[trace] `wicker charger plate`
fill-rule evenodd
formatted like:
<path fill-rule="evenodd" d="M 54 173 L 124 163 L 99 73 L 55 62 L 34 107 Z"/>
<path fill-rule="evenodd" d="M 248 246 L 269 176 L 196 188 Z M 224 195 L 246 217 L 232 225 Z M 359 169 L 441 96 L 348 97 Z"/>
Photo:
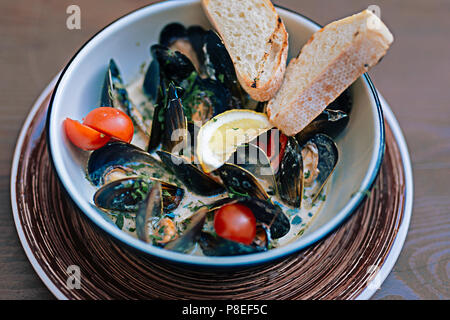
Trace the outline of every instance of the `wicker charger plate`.
<path fill-rule="evenodd" d="M 370 195 L 359 208 L 344 224 L 323 240 L 308 248 L 277 262 L 231 271 L 200 270 L 161 261 L 127 247 L 115 240 L 95 226 L 75 205 L 60 184 L 50 165 L 45 136 L 45 119 L 52 86 L 50 85 L 38 101 L 24 126 L 16 151 L 12 172 L 11 188 L 13 212 L 20 239 L 28 257 L 39 276 L 56 297 L 70 299 L 306 299 L 350 299 L 368 297 L 375 291 L 369 287 L 380 270 L 384 270 L 381 281 L 386 277 L 397 257 L 406 235 L 411 210 L 406 191 L 404 158 L 390 126 L 386 123 L 386 152 L 381 170 Z M 81 273 L 81 289 L 70 289 L 67 285 L 68 274 L 67 268 L 72 265 L 79 266 Z M 395 251 L 394 258 L 389 258 L 390 251 Z M 387 268 L 384 262 L 388 259 L 392 260 Z"/>

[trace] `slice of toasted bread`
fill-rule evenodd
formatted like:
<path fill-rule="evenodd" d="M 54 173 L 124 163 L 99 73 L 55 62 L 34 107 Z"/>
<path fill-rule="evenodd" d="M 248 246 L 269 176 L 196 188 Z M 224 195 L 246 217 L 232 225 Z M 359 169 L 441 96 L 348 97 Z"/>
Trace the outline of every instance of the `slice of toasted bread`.
<path fill-rule="evenodd" d="M 284 133 L 292 136 L 299 132 L 325 109 L 327 105 L 333 101 L 360 76 L 379 61 L 385 54 L 393 40 L 393 36 L 380 19 L 370 11 L 366 10 L 349 17 L 333 22 L 315 33 L 305 45 L 297 58 L 293 59 L 288 65 L 283 83 L 276 95 L 268 104 L 267 111 L 270 121 Z"/>
<path fill-rule="evenodd" d="M 288 47 L 288 35 L 281 19 L 276 12 L 270 0 L 202 0 L 202 5 L 207 16 L 220 35 L 229 53 L 234 64 L 238 80 L 243 88 L 255 101 L 267 101 L 273 97 L 281 85 L 285 73 Z"/>

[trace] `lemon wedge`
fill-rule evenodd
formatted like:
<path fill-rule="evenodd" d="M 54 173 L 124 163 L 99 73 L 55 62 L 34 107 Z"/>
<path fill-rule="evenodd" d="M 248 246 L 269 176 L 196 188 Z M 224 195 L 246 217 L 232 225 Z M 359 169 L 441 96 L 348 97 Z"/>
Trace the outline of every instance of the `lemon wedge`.
<path fill-rule="evenodd" d="M 197 140 L 197 158 L 203 170 L 208 173 L 222 166 L 227 160 L 236 150 L 240 146 L 251 141 L 260 135 L 273 127 L 270 123 L 266 114 L 244 109 L 236 109 L 221 113 L 204 124 L 199 130 Z"/>

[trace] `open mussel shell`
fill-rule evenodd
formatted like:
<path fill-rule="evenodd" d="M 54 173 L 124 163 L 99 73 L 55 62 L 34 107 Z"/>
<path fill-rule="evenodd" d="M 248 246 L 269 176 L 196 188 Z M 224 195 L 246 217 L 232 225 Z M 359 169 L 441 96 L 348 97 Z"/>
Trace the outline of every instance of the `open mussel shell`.
<path fill-rule="evenodd" d="M 326 107 L 326 109 L 317 117 L 300 132 L 296 136 L 296 138 L 301 146 L 302 146 L 317 133 L 322 133 L 334 138 L 340 134 L 347 126 L 350 118 L 349 117 L 352 107 L 352 98 L 351 89 L 347 88 L 342 94 Z"/>
<path fill-rule="evenodd" d="M 202 49 L 204 40 L 203 37 L 206 31 L 200 26 L 192 26 L 187 29 L 180 23 L 175 22 L 169 24 L 164 27 L 160 34 L 159 41 L 160 44 L 169 48 L 172 50 L 180 52 L 189 58 L 199 73 L 202 73 L 204 61 L 204 54 Z"/>
<path fill-rule="evenodd" d="M 191 45 L 193 49 L 196 53 L 199 64 L 200 67 L 198 71 L 203 74 L 204 70 L 205 56 L 203 49 L 205 39 L 205 35 L 207 31 L 202 27 L 197 25 L 193 25 L 193 26 L 188 27 L 186 31 L 187 32 L 187 36 Z"/>
<path fill-rule="evenodd" d="M 178 51 L 174 51 L 166 47 L 159 44 L 151 46 L 151 53 L 154 59 L 159 62 L 160 73 L 165 79 L 168 82 L 172 81 L 178 84 L 183 80 L 189 77 L 191 73 L 195 71 L 195 68 L 191 60 L 182 53 Z"/>
<path fill-rule="evenodd" d="M 171 212 L 177 208 L 184 196 L 184 189 L 168 183 L 154 179 L 146 179 L 139 177 L 128 177 L 105 184 L 94 193 L 94 202 L 96 206 L 105 210 L 120 212 L 129 212 L 133 213 L 137 211 L 139 203 L 144 200 L 155 181 L 161 183 L 163 203 L 163 211 L 167 213 Z"/>
<path fill-rule="evenodd" d="M 176 181 L 175 177 L 166 171 L 162 163 L 143 150 L 133 145 L 123 142 L 117 141 L 113 141 L 98 149 L 91 153 L 87 166 L 87 174 L 89 178 L 94 185 L 98 186 L 104 183 L 104 177 L 111 169 L 119 167 L 126 168 L 138 175 L 144 175 L 153 178 L 159 178 L 169 182 Z"/>
<path fill-rule="evenodd" d="M 179 99 L 177 91 L 174 85 L 171 83 L 168 90 L 168 101 L 167 106 L 165 112 L 165 124 L 163 140 L 163 145 L 162 143 L 163 150 L 170 152 L 179 152 L 183 150 L 187 147 L 188 138 L 187 121 L 186 117 L 184 113 L 182 104 L 180 99 Z M 175 147 L 177 150 L 173 151 Z"/>
<path fill-rule="evenodd" d="M 230 107 L 231 103 L 231 95 L 228 89 L 221 83 L 217 80 L 214 80 L 210 78 L 202 78 L 197 74 L 192 74 L 188 81 L 184 81 L 180 84 L 184 89 L 183 98 L 183 102 L 185 109 L 189 110 L 189 114 L 186 114 L 188 120 L 205 122 L 217 114 L 227 111 Z M 190 78 L 194 75 L 195 79 Z"/>
<path fill-rule="evenodd" d="M 331 110 L 326 109 L 316 118 L 300 132 L 295 136 L 300 145 L 303 145 L 317 133 L 323 133 L 333 137 L 335 137 L 344 130 L 347 125 L 349 121 L 349 117 L 347 113 L 339 110 Z"/>
<path fill-rule="evenodd" d="M 141 113 L 133 104 L 130 100 L 118 67 L 114 60 L 110 59 L 109 65 L 106 73 L 101 95 L 100 106 L 107 106 L 116 108 L 121 110 L 128 114 L 134 123 L 143 134 L 147 135 L 147 128 L 144 122 L 144 119 Z"/>
<path fill-rule="evenodd" d="M 94 202 L 97 207 L 108 210 L 123 212 L 136 212 L 138 203 L 145 198 L 152 184 L 141 178 L 135 177 L 131 177 L 113 181 L 99 188 L 94 195 Z"/>
<path fill-rule="evenodd" d="M 247 170 L 238 165 L 230 163 L 226 163 L 216 170 L 222 180 L 225 187 L 230 194 L 236 194 L 242 196 L 246 196 L 263 200 L 268 202 L 270 198 L 266 191 L 261 184 L 253 174 Z"/>
<path fill-rule="evenodd" d="M 206 64 L 205 66 L 207 74 L 214 80 L 219 80 L 223 85 L 227 87 L 231 93 L 232 97 L 232 103 L 234 108 L 238 108 L 242 107 L 245 101 L 244 93 L 237 78 L 233 62 L 223 42 L 218 34 L 212 30 L 208 30 L 205 35 L 203 50 L 205 54 Z"/>
<path fill-rule="evenodd" d="M 223 186 L 206 174 L 194 165 L 182 157 L 163 151 L 156 151 L 161 160 L 175 175 L 186 187 L 187 189 L 196 194 L 204 196 L 211 196 L 223 193 L 225 190 Z"/>
<path fill-rule="evenodd" d="M 205 221 L 208 210 L 208 207 L 201 207 L 190 219 L 190 221 L 186 228 L 183 232 L 183 235 L 177 239 L 173 241 L 168 243 L 164 248 L 170 250 L 185 253 L 192 249 L 198 241 Z"/>
<path fill-rule="evenodd" d="M 279 193 L 281 200 L 287 204 L 296 208 L 300 208 L 303 195 L 303 181 L 304 177 L 303 170 L 303 163 L 301 149 L 297 141 L 293 137 L 289 137 L 287 142 L 277 175 L 277 178 Z"/>
<path fill-rule="evenodd" d="M 159 43 L 164 46 L 169 47 L 176 41 L 180 39 L 184 39 L 187 38 L 187 32 L 185 26 L 180 23 L 176 22 L 168 24 L 164 27 L 160 33 L 159 39 Z"/>
<path fill-rule="evenodd" d="M 136 216 L 136 232 L 139 239 L 147 243 L 151 242 L 150 241 L 149 236 L 149 223 L 151 223 L 151 219 L 158 219 L 162 216 L 163 212 L 162 191 L 161 185 L 158 181 L 152 185 L 152 186 L 145 199 L 139 204 Z"/>
<path fill-rule="evenodd" d="M 276 180 L 271 164 L 270 160 L 265 152 L 261 148 L 256 145 L 252 144 L 245 144 L 245 145 L 237 147 L 236 151 L 233 153 L 227 161 L 227 163 L 231 163 L 237 165 L 251 173 L 254 177 L 259 178 L 263 185 L 262 187 L 266 190 L 268 194 L 274 195 L 278 194 L 278 190 Z"/>
<path fill-rule="evenodd" d="M 332 174 L 337 165 L 339 157 L 337 147 L 333 140 L 328 136 L 324 134 L 317 134 L 308 141 L 306 145 L 310 143 L 316 145 L 318 152 L 318 161 L 317 168 L 319 172 L 312 189 L 310 192 L 313 196 L 313 202 L 317 199 L 324 186 Z"/>

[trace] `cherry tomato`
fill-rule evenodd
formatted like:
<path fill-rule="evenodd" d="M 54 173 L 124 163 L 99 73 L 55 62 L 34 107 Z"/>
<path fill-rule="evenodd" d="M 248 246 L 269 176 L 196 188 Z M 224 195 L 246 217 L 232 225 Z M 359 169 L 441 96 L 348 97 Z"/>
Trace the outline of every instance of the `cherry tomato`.
<path fill-rule="evenodd" d="M 134 127 L 131 119 L 128 115 L 121 111 L 117 109 L 110 107 L 100 107 L 95 109 L 88 113 L 83 122 L 86 125 L 92 128 L 105 134 L 115 138 L 129 143 L 132 140 L 134 132 Z"/>
<path fill-rule="evenodd" d="M 247 245 L 251 244 L 256 234 L 256 220 L 251 210 L 246 206 L 239 204 L 228 204 L 220 208 L 216 213 L 214 219 L 214 227 L 217 234 L 218 235 L 226 239 L 246 244 Z"/>
<path fill-rule="evenodd" d="M 68 118 L 64 120 L 64 126 L 67 136 L 72 143 L 78 147 L 85 150 L 94 150 L 99 148 L 103 146 L 110 140 L 110 136 L 108 136 L 85 125 L 84 125 L 77 121 Z"/>

